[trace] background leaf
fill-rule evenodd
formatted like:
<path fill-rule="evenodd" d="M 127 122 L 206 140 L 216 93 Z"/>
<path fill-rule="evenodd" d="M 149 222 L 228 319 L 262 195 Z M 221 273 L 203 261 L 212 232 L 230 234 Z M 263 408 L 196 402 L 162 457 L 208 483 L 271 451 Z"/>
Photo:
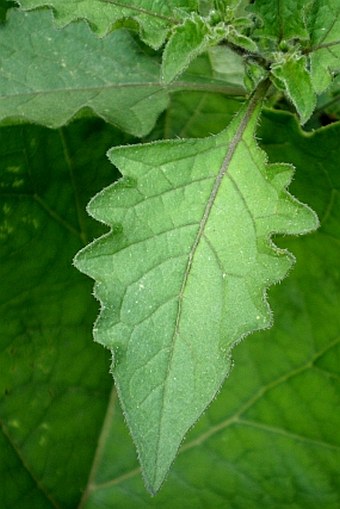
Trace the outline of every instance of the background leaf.
<path fill-rule="evenodd" d="M 208 56 L 216 77 L 219 77 L 229 83 L 233 83 L 237 84 L 241 87 L 245 87 L 243 83 L 245 71 L 243 58 L 226 46 L 217 46 L 209 48 Z"/>
<path fill-rule="evenodd" d="M 215 93 L 221 93 L 229 97 L 231 96 L 241 98 L 244 102 L 245 92 L 245 87 L 243 83 L 244 72 L 244 66 L 235 52 L 226 48 L 218 47 L 211 47 L 206 53 L 201 55 L 192 62 L 189 67 L 179 79 L 172 83 L 169 87 L 172 93 L 183 90 L 189 90 L 193 91 L 197 90 Z"/>
<path fill-rule="evenodd" d="M 7 12 L 10 8 L 15 6 L 15 2 L 10 0 L 0 0 L 0 24 L 4 23 L 6 19 Z"/>
<path fill-rule="evenodd" d="M 176 136 L 182 138 L 208 136 L 212 134 L 216 134 L 224 128 L 226 123 L 230 122 L 242 105 L 242 102 L 238 98 L 231 99 L 218 94 L 204 93 L 196 91 L 189 94 L 183 92 L 179 92 L 172 95 L 169 107 L 162 117 L 163 121 L 158 123 L 155 128 L 148 137 L 148 139 L 175 138 Z"/>
<path fill-rule="evenodd" d="M 73 269 L 71 262 L 75 252 L 90 238 L 99 233 L 98 226 L 89 220 L 84 210 L 90 194 L 110 181 L 113 171 L 103 154 L 118 133 L 112 128 L 105 127 L 97 122 L 76 124 L 64 130 L 54 132 L 31 126 L 0 129 L 1 218 L 0 223 L 1 253 L 0 263 L 1 279 L 1 317 L 1 334 L 0 363 L 2 367 L 0 377 L 1 471 L 0 506 L 4 508 L 47 507 L 75 507 L 87 479 L 103 418 L 111 385 L 108 375 L 109 359 L 92 340 L 90 330 L 96 315 L 96 310 L 88 281 Z"/>
<path fill-rule="evenodd" d="M 328 117 L 328 124 L 335 120 L 340 119 L 340 74 L 335 78 L 331 87 L 323 94 L 319 98 L 318 104 L 317 113 L 322 116 L 325 112 Z"/>
<path fill-rule="evenodd" d="M 24 14 L 17 11 L 11 11 L 8 21 L 4 27 L 0 27 L 1 68 L 0 73 L 0 119 L 17 121 L 24 120 L 42 124 L 51 127 L 58 127 L 66 123 L 79 112 L 90 111 L 133 134 L 141 136 L 152 128 L 158 115 L 167 106 L 167 93 L 159 83 L 160 66 L 157 59 L 144 55 L 127 31 L 121 30 L 115 32 L 103 40 L 96 38 L 84 23 L 73 24 L 60 31 L 53 26 L 51 12 L 35 12 Z"/>

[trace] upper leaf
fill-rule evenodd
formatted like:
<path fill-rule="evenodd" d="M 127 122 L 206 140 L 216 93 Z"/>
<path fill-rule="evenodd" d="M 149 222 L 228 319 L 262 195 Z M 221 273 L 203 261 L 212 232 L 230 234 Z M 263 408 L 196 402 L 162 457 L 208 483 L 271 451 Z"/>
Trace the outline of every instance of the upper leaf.
<path fill-rule="evenodd" d="M 94 329 L 95 339 L 112 350 L 113 356 L 112 371 L 125 415 L 136 443 L 147 486 L 153 492 L 159 488 L 185 434 L 215 396 L 230 369 L 230 351 L 234 344 L 249 332 L 270 326 L 271 317 L 264 290 L 270 285 L 282 279 L 292 264 L 292 257 L 275 247 L 269 237 L 274 233 L 303 233 L 317 227 L 317 219 L 313 213 L 290 196 L 285 189 L 293 172 L 288 165 L 266 166 L 264 153 L 255 145 L 254 134 L 260 106 L 256 94 L 226 129 L 219 135 L 200 140 L 172 141 L 118 148 L 110 151 L 110 158 L 125 175 L 121 181 L 98 194 L 89 205 L 89 214 L 111 227 L 111 231 L 80 252 L 75 259 L 76 266 L 96 280 L 95 294 L 102 304 L 102 310 Z"/>
<path fill-rule="evenodd" d="M 305 10 L 308 5 L 308 1 L 302 0 L 257 0 L 248 9 L 257 14 L 261 22 L 261 26 L 258 30 L 257 35 L 262 38 L 267 38 L 280 41 L 288 41 L 291 39 L 308 39 L 308 32 L 306 28 L 305 17 Z"/>
<path fill-rule="evenodd" d="M 271 70 L 274 84 L 283 90 L 296 107 L 301 119 L 301 123 L 305 123 L 312 114 L 316 104 L 316 94 L 320 94 L 330 85 L 333 75 L 340 70 L 340 5 L 338 0 L 310 0 L 306 2 L 302 0 L 297 1 L 289 0 L 258 0 L 249 8 L 258 15 L 260 22 L 260 27 L 255 30 L 253 34 L 267 62 L 267 67 Z"/>
<path fill-rule="evenodd" d="M 225 8 L 224 16 L 214 11 L 208 16 L 204 18 L 194 13 L 185 19 L 183 23 L 173 28 L 171 35 L 163 53 L 162 72 L 163 79 L 167 82 L 171 81 L 187 67 L 192 60 L 200 54 L 224 40 L 229 42 L 243 50 L 250 51 L 257 51 L 257 44 L 241 32 L 243 28 L 249 28 L 249 20 L 246 18 L 237 18 Z"/>
<path fill-rule="evenodd" d="M 308 26 L 310 33 L 311 57 L 310 55 L 311 69 L 311 75 L 314 88 L 317 93 L 323 92 L 331 83 L 333 74 L 340 71 L 340 4 L 338 0 L 324 0 L 322 1 L 315 1 L 308 18 Z"/>
<path fill-rule="evenodd" d="M 175 22 L 181 19 L 182 15 L 181 12 L 197 10 L 197 0 L 176 0 L 156 2 L 151 0 L 34 0 L 17 0 L 21 7 L 28 10 L 34 9 L 38 7 L 47 6 L 53 8 L 57 21 L 60 26 L 64 26 L 75 20 L 83 19 L 87 20 L 92 28 L 101 36 L 105 35 L 119 22 L 124 22 L 127 18 L 137 23 L 141 38 L 148 44 L 155 48 L 160 47 L 166 38 L 169 28 Z"/>
<path fill-rule="evenodd" d="M 163 56 L 162 67 L 162 76 L 165 82 L 170 82 L 188 66 L 193 59 L 208 48 L 210 44 L 210 31 L 208 26 L 202 18 L 198 16 L 193 16 L 184 20 L 184 23 L 176 27 L 166 46 Z"/>
<path fill-rule="evenodd" d="M 283 63 L 272 66 L 272 73 L 284 90 L 295 106 L 299 114 L 302 125 L 311 117 L 316 105 L 316 96 L 312 84 L 310 75 L 307 69 L 307 61 L 306 57 L 299 56 L 295 58 L 294 57 L 286 59 Z"/>
<path fill-rule="evenodd" d="M 96 38 L 84 23 L 73 24 L 60 31 L 53 25 L 51 13 L 45 12 L 34 12 L 25 14 L 17 11 L 11 11 L 7 24 L 0 28 L 0 120 L 6 119 L 30 121 L 55 128 L 66 123 L 81 110 L 92 110 L 106 120 L 135 135 L 140 136 L 147 133 L 153 126 L 158 115 L 167 106 L 167 94 L 159 82 L 160 67 L 157 60 L 142 53 L 128 32 L 124 30 L 118 30 L 103 40 Z"/>

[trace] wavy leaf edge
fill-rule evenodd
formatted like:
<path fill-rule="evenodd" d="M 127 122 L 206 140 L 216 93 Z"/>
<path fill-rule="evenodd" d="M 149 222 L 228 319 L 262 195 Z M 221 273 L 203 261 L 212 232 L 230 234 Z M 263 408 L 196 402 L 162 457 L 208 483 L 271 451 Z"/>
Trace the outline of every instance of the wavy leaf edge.
<path fill-rule="evenodd" d="M 168 460 L 165 468 L 158 467 L 161 472 L 154 472 L 150 476 L 150 461 L 144 458 L 145 454 L 145 444 L 140 444 L 140 437 L 131 417 L 131 411 L 126 404 L 119 377 L 116 372 L 120 356 L 119 345 L 114 345 L 114 341 L 105 342 L 101 337 L 100 329 L 102 325 L 103 317 L 110 309 L 105 300 L 101 283 L 86 265 L 86 257 L 98 244 L 106 241 L 116 232 L 121 232 L 123 227 L 121 223 L 108 221 L 96 210 L 96 205 L 103 195 L 113 189 L 118 190 L 130 189 L 134 184 L 126 170 L 117 161 L 117 155 L 120 151 L 145 149 L 147 147 L 178 146 L 182 143 L 196 143 L 200 141 L 215 140 L 229 130 L 231 125 L 241 116 L 243 107 L 226 129 L 220 133 L 208 138 L 185 140 L 163 140 L 149 143 L 118 147 L 114 147 L 108 151 L 109 158 L 122 172 L 122 178 L 93 197 L 87 208 L 88 213 L 95 219 L 100 221 L 110 227 L 110 231 L 81 250 L 74 259 L 74 265 L 82 272 L 95 279 L 94 295 L 100 303 L 100 312 L 94 327 L 94 339 L 111 350 L 112 356 L 111 372 L 114 378 L 121 405 L 132 436 L 135 443 L 145 483 L 149 491 L 153 494 L 157 492 L 164 480 L 185 435 L 198 419 L 204 410 L 216 396 L 220 389 L 223 382 L 230 373 L 231 364 L 231 352 L 234 347 L 247 336 L 253 332 L 267 328 L 272 325 L 272 313 L 267 298 L 267 291 L 270 286 L 280 282 L 288 273 L 295 260 L 294 256 L 286 249 L 282 249 L 275 245 L 271 235 L 278 234 L 304 234 L 317 228 L 319 224 L 316 214 L 307 206 L 303 204 L 290 194 L 287 189 L 293 176 L 293 167 L 288 164 L 268 164 L 266 153 L 257 144 L 254 134 L 257 125 L 260 108 L 255 94 L 249 102 L 243 117 L 247 119 L 244 129 L 248 126 L 247 111 L 252 115 L 257 109 L 257 117 L 252 138 L 256 147 L 256 151 L 260 151 L 261 157 L 265 159 L 266 171 L 276 169 L 283 173 L 279 186 L 284 197 L 293 208 L 303 210 L 307 215 L 307 222 L 306 226 L 295 231 L 297 227 L 292 226 L 292 231 L 274 228 L 266 232 L 263 246 L 269 249 L 278 258 L 286 261 L 286 267 L 279 269 L 277 274 L 256 290 L 261 296 L 260 309 L 257 326 L 249 327 L 235 338 L 224 348 L 220 345 L 220 352 L 223 356 L 225 365 L 223 374 L 212 387 L 203 407 L 185 428 L 180 439 L 176 444 L 170 460 Z"/>

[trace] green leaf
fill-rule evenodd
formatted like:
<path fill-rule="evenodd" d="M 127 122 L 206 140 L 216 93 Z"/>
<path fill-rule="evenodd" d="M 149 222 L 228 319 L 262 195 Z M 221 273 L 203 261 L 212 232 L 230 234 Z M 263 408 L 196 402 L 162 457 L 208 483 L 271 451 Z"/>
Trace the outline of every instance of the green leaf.
<path fill-rule="evenodd" d="M 234 82 L 242 85 L 244 74 L 244 61 L 241 55 L 238 54 L 227 46 L 223 45 L 222 46 L 210 47 L 208 53 L 209 57 L 213 70 L 226 81 L 230 83 Z"/>
<path fill-rule="evenodd" d="M 172 92 L 171 98 L 175 92 L 187 91 L 185 92 L 203 91 L 210 93 L 222 94 L 228 97 L 236 97 L 243 101 L 246 92 L 242 82 L 243 72 L 243 68 L 239 67 L 234 56 L 234 52 L 230 51 L 230 68 L 223 71 L 219 66 L 216 60 L 212 54 L 212 50 L 217 48 L 211 48 L 205 53 L 196 58 L 180 78 L 168 86 L 168 90 Z"/>
<path fill-rule="evenodd" d="M 256 0 L 254 4 L 249 6 L 249 10 L 257 14 L 261 22 L 261 27 L 254 33 L 259 37 L 272 39 L 278 41 L 288 41 L 296 38 L 301 40 L 308 39 L 308 32 L 306 28 L 305 11 L 308 6 L 308 1 L 302 0 Z"/>
<path fill-rule="evenodd" d="M 340 5 L 338 0 L 324 0 L 322 1 L 315 1 L 308 18 L 309 24 L 311 52 L 310 58 L 311 66 L 311 75 L 314 88 L 318 94 L 326 90 L 331 83 L 334 72 L 340 72 Z"/>
<path fill-rule="evenodd" d="M 268 76 L 268 72 L 264 69 L 262 65 L 258 64 L 255 60 L 249 59 L 246 63 L 245 70 L 244 83 L 248 91 L 252 92 L 260 82 Z"/>
<path fill-rule="evenodd" d="M 151 132 L 151 139 L 159 138 L 161 133 L 165 138 L 186 137 L 198 137 L 209 136 L 217 133 L 224 129 L 226 124 L 232 121 L 233 118 L 241 106 L 240 100 L 228 98 L 222 95 L 218 96 L 214 94 L 198 92 L 193 92 L 189 93 L 181 92 L 172 95 L 171 107 L 167 110 L 164 127 L 160 126 Z"/>
<path fill-rule="evenodd" d="M 307 58 L 299 56 L 301 57 L 291 57 L 282 63 L 272 65 L 271 73 L 277 79 L 290 100 L 292 101 L 297 110 L 303 125 L 311 116 L 316 106 L 316 96 L 311 82 L 311 78 L 307 68 Z"/>
<path fill-rule="evenodd" d="M 250 38 L 240 33 L 236 30 L 231 29 L 227 37 L 228 42 L 230 42 L 248 52 L 257 52 L 258 48 L 257 49 L 257 44 Z"/>
<path fill-rule="evenodd" d="M 17 0 L 23 9 L 29 10 L 44 6 L 53 7 L 58 25 L 63 27 L 73 21 L 84 19 L 88 21 L 92 29 L 99 35 L 103 36 L 110 32 L 115 26 L 127 19 L 137 22 L 141 38 L 148 44 L 157 50 L 165 41 L 169 28 L 180 20 L 185 12 L 197 11 L 197 0 L 176 0 L 157 2 L 153 0 L 42 0 Z"/>
<path fill-rule="evenodd" d="M 262 55 L 272 67 L 273 83 L 279 88 L 283 89 L 295 106 L 303 124 L 309 119 L 316 105 L 316 94 L 322 93 L 331 83 L 334 74 L 340 71 L 340 5 L 338 0 L 309 0 L 308 2 L 291 0 L 257 0 L 249 9 L 256 14 L 262 22 L 262 26 L 254 31 L 253 36 L 262 50 Z"/>
<path fill-rule="evenodd" d="M 143 488 L 124 421 L 114 401 L 107 415 L 91 478 L 82 501 L 82 509 L 115 508 L 140 509 L 185 507 L 189 509 L 221 507 L 231 509 L 268 509 L 288 507 L 296 509 L 337 509 L 340 503 L 338 472 L 340 457 L 340 414 L 334 410 L 339 406 L 339 377 L 340 355 L 339 340 L 340 316 L 338 311 L 340 299 L 340 281 L 337 269 L 339 248 L 339 148 L 340 124 L 309 134 L 303 133 L 292 115 L 274 112 L 264 113 L 259 135 L 273 162 L 284 158 L 297 166 L 291 188 L 299 197 L 313 206 L 321 218 L 321 226 L 315 234 L 300 238 L 284 238 L 281 242 L 297 255 L 297 263 L 287 279 L 270 290 L 270 299 L 275 318 L 275 326 L 270 330 L 257 333 L 233 350 L 235 365 L 224 387 L 187 438 L 165 484 L 155 498 L 150 498 Z"/>
<path fill-rule="evenodd" d="M 340 74 L 334 80 L 332 86 L 325 93 L 320 96 L 318 103 L 318 109 L 320 113 L 326 112 L 326 114 L 330 115 L 330 119 L 337 120 L 335 119 L 340 119 Z"/>
<path fill-rule="evenodd" d="M 51 14 L 47 12 L 35 12 L 24 14 L 17 11 L 12 11 L 5 26 L 0 28 L 0 45 L 1 57 L 0 80 L 0 119 L 13 121 L 24 120 L 56 128 L 63 125 L 80 112 L 92 111 L 106 120 L 133 134 L 140 136 L 147 133 L 153 126 L 158 115 L 167 106 L 167 93 L 159 83 L 160 66 L 157 60 L 142 53 L 127 31 L 121 30 L 115 32 L 103 40 L 96 38 L 84 23 L 73 24 L 60 31 L 53 26 Z"/>
<path fill-rule="evenodd" d="M 246 36 L 238 32 L 232 24 L 225 23 L 221 21 L 216 24 L 213 21 L 213 12 L 209 18 L 203 18 L 197 15 L 193 14 L 185 20 L 183 24 L 175 27 L 163 53 L 162 74 L 164 81 L 168 83 L 185 70 L 190 62 L 200 54 L 209 49 L 214 49 L 214 47 L 224 39 L 229 42 L 238 47 L 251 52 L 257 51 L 257 47 L 256 43 Z M 242 58 L 227 48 L 219 47 L 220 50 L 229 50 L 228 60 L 230 60 L 232 65 L 238 56 L 242 61 Z M 229 61 L 228 61 L 224 72 L 228 73 Z M 232 22 L 239 21 L 233 19 Z"/>
<path fill-rule="evenodd" d="M 97 121 L 86 121 L 59 131 L 52 131 L 32 126 L 23 126 L 0 129 L 0 237 L 1 241 L 0 262 L 1 283 L 0 302 L 2 319 L 0 325 L 0 430 L 0 507 L 13 509 L 34 508 L 44 509 L 77 507 L 81 491 L 85 488 L 112 385 L 108 372 L 109 359 L 91 339 L 91 328 L 96 312 L 88 280 L 72 268 L 71 261 L 76 251 L 90 238 L 103 232 L 97 223 L 90 221 L 85 211 L 85 205 L 94 189 L 98 190 L 112 181 L 112 167 L 106 159 L 105 152 L 117 135 L 117 131 Z M 128 140 L 120 135 L 121 144 Z"/>
<path fill-rule="evenodd" d="M 184 23 L 175 28 L 166 46 L 163 54 L 162 69 L 162 74 L 163 80 L 167 83 L 171 82 L 174 78 L 183 72 L 194 58 L 205 51 L 209 47 L 211 39 L 210 35 L 211 31 L 205 20 L 198 16 L 192 16 L 184 21 Z"/>
<path fill-rule="evenodd" d="M 297 83 L 290 87 L 294 92 L 286 87 L 287 91 L 298 110 L 300 115 L 306 118 L 309 114 L 315 99 L 311 90 L 311 83 L 315 93 L 319 94 L 326 90 L 331 83 L 334 74 L 340 72 L 340 5 L 338 0 L 310 0 L 306 2 L 302 0 L 297 1 L 289 0 L 260 0 L 248 8 L 258 15 L 262 22 L 262 26 L 254 31 L 254 37 L 259 39 L 259 44 L 272 62 L 284 56 L 294 59 L 294 54 L 300 51 L 303 56 L 304 62 L 289 62 L 288 67 L 292 72 L 292 76 L 288 78 L 290 82 L 296 72 L 291 68 L 296 67 L 297 77 L 295 81 L 302 80 L 301 90 L 299 92 Z M 306 86 L 306 105 L 301 103 L 302 96 L 305 95 L 304 88 Z M 279 74 L 286 74 L 288 72 L 279 70 Z M 272 43 L 266 42 L 266 38 L 272 39 Z M 287 77 L 281 79 L 287 81 Z"/>
<path fill-rule="evenodd" d="M 14 1 L 8 0 L 0 0 L 0 24 L 4 23 L 6 19 L 7 13 L 8 10 L 15 5 Z"/>
<path fill-rule="evenodd" d="M 161 82 L 159 59 L 145 54 L 126 30 L 117 30 L 103 40 L 98 40 L 83 23 L 73 24 L 61 31 L 54 27 L 50 13 L 42 12 L 23 13 L 12 11 L 8 23 L 0 29 L 1 64 L 0 69 L 0 120 L 6 124 L 28 121 L 56 128 L 66 123 L 76 116 L 96 114 L 132 134 L 142 136 L 149 132 L 159 115 L 168 105 L 168 91 Z M 181 79 L 171 86 L 171 90 L 205 88 L 235 95 L 245 94 L 240 85 L 226 82 L 228 75 L 220 75 L 212 70 L 211 63 L 203 59 L 196 63 L 197 70 L 190 68 Z"/>
<path fill-rule="evenodd" d="M 315 215 L 290 196 L 285 189 L 291 178 L 291 168 L 285 165 L 266 166 L 264 153 L 255 145 L 254 133 L 260 106 L 256 94 L 241 111 L 228 128 L 219 135 L 201 140 L 163 142 L 113 149 L 109 156 L 125 176 L 119 183 L 104 190 L 92 200 L 88 210 L 92 216 L 111 227 L 111 231 L 80 252 L 75 259 L 76 266 L 96 280 L 95 295 L 101 302 L 102 310 L 94 329 L 94 339 L 112 350 L 113 358 L 112 372 L 128 424 L 136 444 L 147 487 L 153 492 L 158 490 L 165 477 L 185 434 L 213 399 L 230 369 L 230 349 L 246 334 L 271 325 L 271 315 L 265 297 L 265 289 L 285 276 L 292 263 L 292 257 L 275 247 L 269 237 L 274 233 L 304 233 L 318 226 Z"/>

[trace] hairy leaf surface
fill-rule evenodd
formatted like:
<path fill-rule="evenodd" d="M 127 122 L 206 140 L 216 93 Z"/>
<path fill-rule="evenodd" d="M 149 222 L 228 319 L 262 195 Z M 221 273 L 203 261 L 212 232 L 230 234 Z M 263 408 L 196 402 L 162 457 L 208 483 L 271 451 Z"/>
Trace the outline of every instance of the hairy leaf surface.
<path fill-rule="evenodd" d="M 258 15 L 262 23 L 257 33 L 262 38 L 269 38 L 278 41 L 287 41 L 294 38 L 303 39 L 308 39 L 308 32 L 306 28 L 305 13 L 308 3 L 304 0 L 259 0 L 248 8 Z"/>
<path fill-rule="evenodd" d="M 272 73 L 279 82 L 298 111 L 302 125 L 311 117 L 316 105 L 316 96 L 312 86 L 311 78 L 307 68 L 307 59 L 302 57 L 288 59 L 283 63 L 276 67 L 272 65 Z"/>
<path fill-rule="evenodd" d="M 272 63 L 271 69 L 274 77 L 274 83 L 279 89 L 281 84 L 287 96 L 294 104 L 300 116 L 302 124 L 306 122 L 311 115 L 315 107 L 316 99 L 315 93 L 320 94 L 330 85 L 334 74 L 340 71 L 340 5 L 338 0 L 313 0 L 309 2 L 288 0 L 277 0 L 273 1 L 261 0 L 250 7 L 259 17 L 262 21 L 261 27 L 255 30 L 254 35 L 264 53 Z"/>
<path fill-rule="evenodd" d="M 118 30 L 103 40 L 96 38 L 84 23 L 72 24 L 61 31 L 53 26 L 51 12 L 35 12 L 24 14 L 17 11 L 11 11 L 7 24 L 0 28 L 0 119 L 24 120 L 42 124 L 54 128 L 65 124 L 80 111 L 89 110 L 130 133 L 141 136 L 150 130 L 160 112 L 167 106 L 167 96 L 165 90 L 160 85 L 160 67 L 158 61 L 143 54 L 126 30 Z"/>
<path fill-rule="evenodd" d="M 170 82 L 187 67 L 194 58 L 208 48 L 210 44 L 210 31 L 208 26 L 202 18 L 198 16 L 189 18 L 182 24 L 176 27 L 167 44 L 163 54 L 162 69 L 162 76 L 165 82 Z"/>
<path fill-rule="evenodd" d="M 29 10 L 44 6 L 52 7 L 56 15 L 56 19 L 59 25 L 64 26 L 73 21 L 81 19 L 87 20 L 92 28 L 100 35 L 106 35 L 114 26 L 127 19 L 136 22 L 140 29 L 140 34 L 143 40 L 155 48 L 160 47 L 164 41 L 169 29 L 174 23 L 178 22 L 186 11 L 193 10 L 197 10 L 197 0 L 167 0 L 165 1 L 143 0 L 26 0 L 17 0 L 21 7 Z"/>
<path fill-rule="evenodd" d="M 225 40 L 250 52 L 256 52 L 257 48 L 256 43 L 238 31 L 235 27 L 242 29 L 244 24 L 248 29 L 248 19 L 244 18 L 224 20 L 222 12 L 218 22 L 213 22 L 212 17 L 204 18 L 192 12 L 191 16 L 186 18 L 183 23 L 174 28 L 163 53 L 162 70 L 162 76 L 165 82 L 169 82 L 185 70 L 192 60 L 205 51 L 216 46 L 223 40 Z M 229 62 L 225 68 L 225 72 L 228 72 Z M 232 60 L 236 60 L 230 56 Z"/>
<path fill-rule="evenodd" d="M 23 13 L 12 11 L 6 26 L 0 26 L 0 120 L 6 124 L 28 121 L 55 128 L 69 122 L 74 116 L 96 114 L 124 130 L 137 136 L 144 136 L 153 126 L 158 116 L 168 105 L 168 91 L 161 82 L 159 59 L 145 54 L 126 30 L 117 30 L 103 40 L 98 39 L 83 23 L 73 24 L 61 30 L 56 29 L 48 12 Z M 244 93 L 239 83 L 227 82 L 228 76 L 216 73 L 207 58 L 201 60 L 195 68 L 191 69 L 178 81 L 172 85 L 171 90 L 192 89 L 204 87 L 234 95 Z"/>
<path fill-rule="evenodd" d="M 95 294 L 102 304 L 101 314 L 95 326 L 94 335 L 96 340 L 112 350 L 113 356 L 112 370 L 125 415 L 136 444 L 147 486 L 153 492 L 159 488 L 185 434 L 215 396 L 230 369 L 230 350 L 246 333 L 270 326 L 271 316 L 265 297 L 265 289 L 285 276 L 292 263 L 292 257 L 272 244 L 270 237 L 273 233 L 304 233 L 318 226 L 316 216 L 307 208 L 292 198 L 284 189 L 291 179 L 292 169 L 286 165 L 266 166 L 264 153 L 255 144 L 254 133 L 260 106 L 256 94 L 224 132 L 208 139 L 168 142 L 118 148 L 110 151 L 110 157 L 123 173 L 124 178 L 95 197 L 89 205 L 90 215 L 112 227 L 110 233 L 94 242 L 78 254 L 75 260 L 76 266 L 96 280 Z"/>

